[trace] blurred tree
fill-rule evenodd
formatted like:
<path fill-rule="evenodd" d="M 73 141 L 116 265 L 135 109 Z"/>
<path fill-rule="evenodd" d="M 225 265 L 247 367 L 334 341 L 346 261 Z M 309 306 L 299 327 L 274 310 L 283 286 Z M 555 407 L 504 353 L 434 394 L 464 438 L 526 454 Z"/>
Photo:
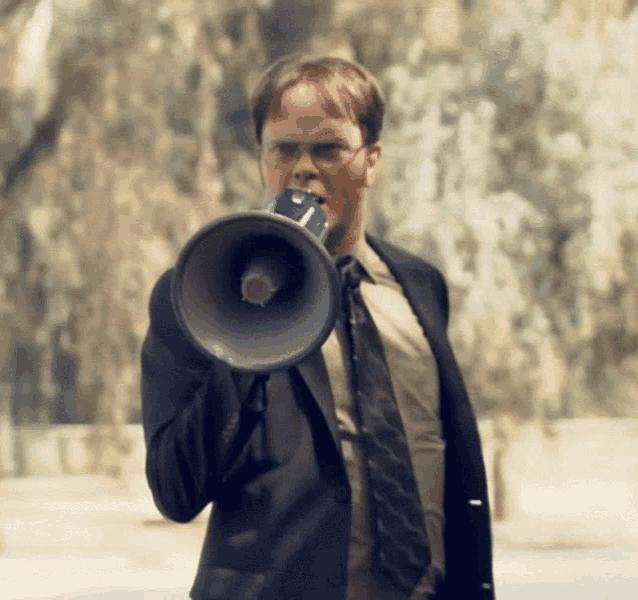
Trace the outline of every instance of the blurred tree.
<path fill-rule="evenodd" d="M 29 419 L 95 423 L 95 469 L 117 473 L 120 454 L 127 451 L 126 423 L 139 417 L 139 352 L 147 325 L 149 297 L 153 284 L 196 230 L 225 211 L 259 207 L 262 202 L 248 103 L 256 81 L 273 59 L 300 49 L 357 58 L 377 76 L 388 99 L 385 128 L 385 176 L 373 193 L 370 230 L 428 258 L 447 275 L 452 305 L 450 333 L 479 418 L 492 418 L 499 449 L 493 468 L 504 463 L 518 422 L 534 419 L 550 434 L 554 418 L 596 414 L 631 415 L 637 407 L 638 272 L 635 197 L 638 148 L 634 104 L 636 82 L 635 3 L 526 2 L 522 0 L 313 2 L 283 0 L 162 2 L 56 3 L 55 20 L 47 27 L 47 2 L 7 3 L 0 29 L 0 166 L 2 176 L 0 294 L 0 321 L 12 335 L 0 341 L 1 383 L 9 384 L 14 338 L 24 340 L 37 352 L 39 367 L 12 375 L 21 403 L 31 403 Z M 39 25 L 47 57 L 24 50 Z M 606 23 L 607 36 L 592 36 L 591 23 Z M 505 500 L 496 513 L 507 515 Z"/>

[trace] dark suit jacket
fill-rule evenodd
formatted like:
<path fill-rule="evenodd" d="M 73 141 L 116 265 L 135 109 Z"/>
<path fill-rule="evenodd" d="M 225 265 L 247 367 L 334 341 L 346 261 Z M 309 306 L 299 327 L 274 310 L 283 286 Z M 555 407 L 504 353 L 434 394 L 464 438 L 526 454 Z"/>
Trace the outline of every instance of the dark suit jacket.
<path fill-rule="evenodd" d="M 330 409 L 330 386 L 320 349 L 294 367 L 264 375 L 240 374 L 219 361 L 206 358 L 188 342 L 177 325 L 170 299 L 170 269 L 156 283 L 150 303 L 150 327 L 142 352 L 142 391 L 144 427 L 147 451 L 146 475 L 160 513 L 177 522 L 190 522 L 209 502 L 215 502 L 191 596 L 198 599 L 250 600 L 341 600 L 345 597 L 350 526 L 350 489 L 334 418 Z M 446 579 L 438 598 L 472 600 L 493 600 L 492 546 L 486 478 L 476 420 L 446 334 L 449 307 L 446 283 L 440 272 L 419 258 L 368 234 L 368 242 L 386 263 L 403 288 L 429 342 L 438 365 L 442 430 L 446 442 L 444 491 Z"/>

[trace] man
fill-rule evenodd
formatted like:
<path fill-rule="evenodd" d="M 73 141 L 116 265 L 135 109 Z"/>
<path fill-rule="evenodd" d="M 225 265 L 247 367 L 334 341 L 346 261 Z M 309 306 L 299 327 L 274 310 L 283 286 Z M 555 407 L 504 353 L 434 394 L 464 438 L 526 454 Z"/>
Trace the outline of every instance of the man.
<path fill-rule="evenodd" d="M 372 481 L 372 463 L 366 451 L 371 438 L 360 417 L 372 395 L 353 391 L 353 364 L 345 321 L 338 324 L 322 347 L 294 367 L 263 376 L 241 375 L 221 362 L 204 357 L 181 334 L 170 303 L 170 270 L 156 284 L 150 303 L 151 324 L 142 352 L 144 425 L 147 448 L 147 477 L 159 510 L 173 521 L 189 522 L 210 502 L 215 503 L 191 597 L 198 599 L 249 600 L 361 600 L 494 599 L 490 522 L 485 473 L 476 421 L 447 337 L 448 299 L 444 277 L 430 264 L 364 232 L 366 192 L 381 172 L 383 101 L 373 77 L 362 67 L 337 58 L 311 59 L 293 56 L 282 59 L 267 72 L 256 90 L 253 112 L 262 181 L 267 198 L 289 188 L 305 190 L 320 198 L 330 227 L 325 245 L 338 264 L 351 255 L 366 274 L 358 287 L 380 337 L 406 450 L 396 461 L 408 466 L 418 501 L 419 536 L 426 546 L 404 544 L 415 562 L 418 579 L 403 584 L 382 568 L 383 536 L 397 533 L 372 517 L 384 509 Z M 400 498 L 390 498 L 387 510 L 406 521 L 398 509 Z"/>

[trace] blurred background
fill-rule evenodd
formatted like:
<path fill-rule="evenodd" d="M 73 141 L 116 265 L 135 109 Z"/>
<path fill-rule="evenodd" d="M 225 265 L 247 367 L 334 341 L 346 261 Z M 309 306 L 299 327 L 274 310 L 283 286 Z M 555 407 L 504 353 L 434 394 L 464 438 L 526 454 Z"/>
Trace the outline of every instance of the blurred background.
<path fill-rule="evenodd" d="M 607 510 L 619 535 L 638 531 L 634 494 L 638 481 L 638 111 L 638 1 L 630 0 L 230 0 L 0 0 L 0 476 L 9 479 L 55 475 L 104 475 L 124 482 L 128 472 L 143 473 L 144 451 L 140 425 L 139 354 L 148 324 L 148 302 L 154 282 L 173 264 L 182 246 L 201 226 L 229 212 L 263 205 L 247 101 L 262 71 L 279 56 L 301 49 L 358 60 L 377 76 L 388 102 L 384 131 L 385 174 L 372 193 L 368 230 L 428 259 L 445 273 L 451 293 L 450 335 L 481 426 L 495 524 L 515 521 L 516 515 L 571 511 L 571 532 L 583 532 L 581 516 Z M 610 522 L 592 537 L 604 544 Z M 595 478 L 600 488 L 581 486 Z"/>

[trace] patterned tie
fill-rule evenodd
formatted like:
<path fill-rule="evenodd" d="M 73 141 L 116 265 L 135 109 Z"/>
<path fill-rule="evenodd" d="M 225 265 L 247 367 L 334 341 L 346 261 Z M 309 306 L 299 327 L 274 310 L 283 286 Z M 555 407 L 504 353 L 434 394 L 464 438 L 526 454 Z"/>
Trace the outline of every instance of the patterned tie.
<path fill-rule="evenodd" d="M 365 274 L 361 265 L 350 255 L 337 262 L 344 284 L 343 297 L 345 332 L 350 351 L 352 370 L 352 387 L 361 428 L 362 440 L 368 469 L 369 493 L 373 518 L 372 530 L 374 543 L 373 570 L 384 574 L 394 585 L 397 590 L 409 597 L 419 582 L 427 572 L 430 562 L 430 550 L 427 542 L 419 495 L 416 486 L 405 433 L 392 387 L 390 375 L 381 340 L 376 327 L 363 301 L 359 285 Z"/>

